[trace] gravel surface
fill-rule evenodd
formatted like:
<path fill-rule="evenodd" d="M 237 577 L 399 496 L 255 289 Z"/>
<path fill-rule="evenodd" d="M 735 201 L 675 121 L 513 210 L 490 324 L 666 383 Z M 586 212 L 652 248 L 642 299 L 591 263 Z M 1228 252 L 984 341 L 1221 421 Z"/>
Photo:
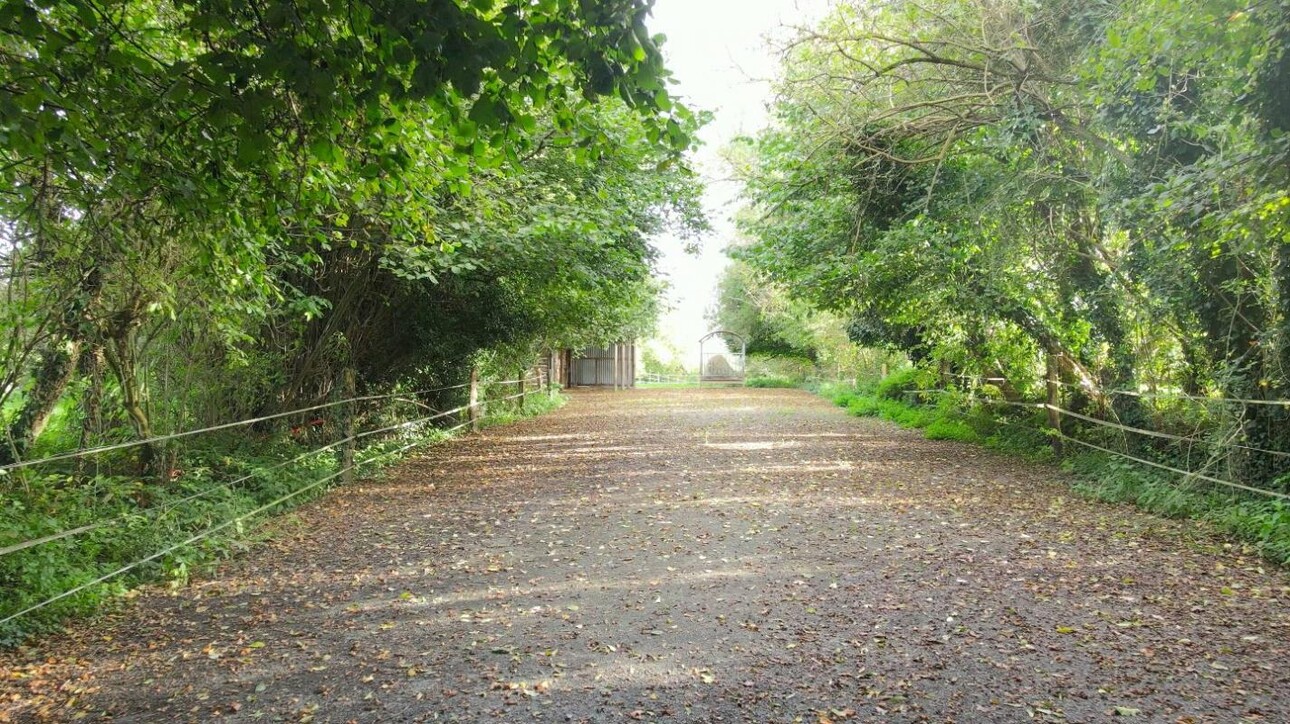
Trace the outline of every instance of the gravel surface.
<path fill-rule="evenodd" d="M 0 720 L 247 721 L 833 722 L 886 720 L 904 722 L 1106 721 L 1113 716 L 1165 722 L 1290 721 L 1290 577 L 1197 526 L 1077 498 L 1052 469 L 1024 464 L 971 446 L 929 440 L 881 421 L 854 418 L 803 391 L 707 389 L 577 393 L 560 412 L 441 446 L 375 480 L 334 492 L 276 526 L 276 536 L 208 579 L 178 591 L 147 590 L 124 612 L 0 658 Z"/>

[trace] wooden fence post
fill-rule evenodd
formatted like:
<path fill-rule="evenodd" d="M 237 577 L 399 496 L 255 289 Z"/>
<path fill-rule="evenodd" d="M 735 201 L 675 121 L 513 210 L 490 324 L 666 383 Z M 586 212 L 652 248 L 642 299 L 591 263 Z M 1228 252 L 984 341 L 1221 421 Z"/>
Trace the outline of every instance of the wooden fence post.
<path fill-rule="evenodd" d="M 468 412 L 471 431 L 478 431 L 480 427 L 479 384 L 479 373 L 477 367 L 472 367 L 470 376 L 469 399 Z"/>
<path fill-rule="evenodd" d="M 1046 352 L 1046 377 L 1047 399 L 1046 407 L 1049 427 L 1054 433 L 1051 438 L 1051 445 L 1055 455 L 1060 458 L 1063 453 L 1063 445 L 1060 413 L 1058 409 L 1060 401 L 1058 379 L 1059 372 L 1056 355 L 1052 350 Z"/>
<path fill-rule="evenodd" d="M 557 373 L 557 359 L 555 351 L 551 351 L 549 358 L 548 372 L 546 381 L 548 397 L 553 398 L 555 393 L 554 390 L 554 380 Z"/>
<path fill-rule="evenodd" d="M 527 370 L 521 369 L 517 376 L 518 381 L 519 409 L 521 414 L 525 412 L 527 395 L 526 390 L 526 380 Z"/>
<path fill-rule="evenodd" d="M 356 371 L 351 367 L 346 367 L 343 372 L 343 378 L 341 394 L 343 399 L 349 401 L 340 406 L 341 422 L 340 434 L 345 442 L 340 446 L 339 455 L 339 463 L 341 470 L 340 480 L 342 485 L 348 485 L 354 482 L 354 462 L 356 442 L 353 438 L 355 434 L 357 410 L 354 400 L 356 396 Z"/>

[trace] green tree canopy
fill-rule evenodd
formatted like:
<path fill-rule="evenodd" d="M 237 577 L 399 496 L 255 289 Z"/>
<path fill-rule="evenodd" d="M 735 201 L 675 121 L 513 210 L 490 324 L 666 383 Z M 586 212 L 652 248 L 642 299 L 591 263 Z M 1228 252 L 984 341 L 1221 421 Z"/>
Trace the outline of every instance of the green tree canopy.
<path fill-rule="evenodd" d="M 853 338 L 867 345 L 893 347 L 945 369 L 1034 381 L 1049 357 L 1068 381 L 1088 391 L 1145 387 L 1266 399 L 1289 398 L 1290 189 L 1283 115 L 1287 36 L 1285 3 L 1184 3 L 1150 0 L 1108 4 L 1048 0 L 1032 3 L 890 1 L 845 4 L 787 46 L 773 126 L 735 152 L 750 208 L 742 228 L 755 241 L 736 255 L 801 300 L 850 316 Z M 1266 405 L 1246 416 L 1241 434 L 1269 445 L 1290 443 L 1280 410 Z M 1121 420 L 1141 416 L 1132 397 L 1112 399 Z"/>
<path fill-rule="evenodd" d="M 529 357 L 540 347 L 636 333 L 652 323 L 656 295 L 649 238 L 667 225 L 692 234 L 702 229 L 695 180 L 680 159 L 701 119 L 672 98 L 645 0 L 460 0 L 221 0 L 29 2 L 0 1 L 0 178 L 8 293 L 0 318 L 7 337 L 0 400 L 11 433 L 5 456 L 19 453 L 39 435 L 59 401 L 102 378 L 137 436 L 148 437 L 163 410 L 167 426 L 295 405 L 329 394 L 338 366 L 357 365 L 371 384 L 457 375 L 472 354 L 494 348 Z M 177 396 L 162 402 L 150 392 L 163 385 Z"/>

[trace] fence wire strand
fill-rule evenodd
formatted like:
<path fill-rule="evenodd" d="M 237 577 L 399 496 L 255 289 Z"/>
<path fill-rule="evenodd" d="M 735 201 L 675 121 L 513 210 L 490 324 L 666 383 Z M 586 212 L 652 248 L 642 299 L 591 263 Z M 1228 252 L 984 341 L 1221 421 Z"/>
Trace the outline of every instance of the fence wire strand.
<path fill-rule="evenodd" d="M 421 424 L 466 410 L 470 405 L 465 405 L 433 415 L 378 429 L 362 432 L 305 452 L 266 467 L 258 468 L 250 473 L 226 482 L 216 484 L 180 499 L 168 502 L 163 506 L 144 512 L 143 515 L 161 515 L 184 503 L 193 501 L 218 490 L 230 488 L 253 478 L 257 475 L 286 467 L 316 455 L 336 448 L 342 445 L 382 433 L 391 432 Z M 124 514 L 111 519 L 0 548 L 0 557 L 43 544 L 71 537 L 95 530 L 115 525 L 129 518 L 130 514 Z"/>
<path fill-rule="evenodd" d="M 99 577 L 41 601 L 0 619 L 2 625 L 112 579 L 187 546 L 191 545 L 315 489 L 345 474 L 385 457 L 402 453 L 416 447 L 437 441 L 427 437 L 396 449 L 379 453 L 333 472 L 303 487 L 220 524 L 208 528 L 180 542 L 168 546 L 143 558 L 133 561 Z M 359 438 L 458 413 L 471 407 L 467 405 L 420 420 L 404 423 L 379 431 L 369 431 L 315 450 L 304 455 L 313 454 Z M 541 389 L 533 389 L 498 399 L 479 402 L 499 402 L 533 394 L 541 394 Z M 451 433 L 471 425 L 475 420 L 456 425 L 444 432 Z M 73 530 L 54 535 L 51 539 L 70 536 L 83 531 Z M 30 543 L 35 546 L 47 541 L 38 539 Z M 514 384 L 525 380 L 516 380 L 506 383 L 491 383 L 496 384 Z"/>
<path fill-rule="evenodd" d="M 1216 484 L 1284 500 L 1290 500 L 1290 495 L 1171 466 L 1117 451 L 1072 437 L 1058 430 L 1056 434 L 1061 438 L 1086 447 L 1094 449 L 1187 477 L 1195 478 Z M 1081 414 L 1051 404 L 1001 400 L 987 400 L 987 404 L 1001 403 L 1017 407 L 1052 410 L 1058 414 L 1073 417 L 1090 423 L 1131 433 L 1141 434 L 1172 441 L 1205 444 L 1201 439 L 1134 427 Z M 1290 453 L 1228 442 L 1223 447 L 1249 450 L 1290 459 Z M 954 394 L 954 390 L 911 390 L 911 394 L 936 394 L 943 395 Z M 1210 401 L 1218 398 L 1203 398 Z"/>
<path fill-rule="evenodd" d="M 420 396 L 469 387 L 470 383 L 454 385 L 411 392 L 401 392 L 378 395 L 363 396 L 333 401 L 299 409 L 196 429 L 114 444 L 77 450 L 37 459 L 19 461 L 0 466 L 0 475 L 17 469 L 94 455 L 179 439 L 205 433 L 230 429 L 322 410 L 346 404 Z M 511 385 L 528 381 L 527 378 L 503 381 L 482 383 L 488 385 Z"/>
<path fill-rule="evenodd" d="M 1146 399 L 1179 400 L 1212 403 L 1274 406 L 1290 408 L 1290 400 L 1272 400 L 1208 396 L 1177 393 L 1148 392 L 1128 390 L 1107 390 L 1077 383 L 1073 383 L 1060 380 L 1053 380 L 1057 385 L 1103 396 L 1128 396 Z"/>
<path fill-rule="evenodd" d="M 1290 500 L 1290 495 L 1246 485 L 1207 475 L 1199 472 L 1189 471 L 1164 464 L 1147 460 L 1059 433 L 1062 439 L 1087 447 L 1153 467 L 1165 470 L 1186 477 L 1195 478 L 1217 484 L 1284 500 Z"/>

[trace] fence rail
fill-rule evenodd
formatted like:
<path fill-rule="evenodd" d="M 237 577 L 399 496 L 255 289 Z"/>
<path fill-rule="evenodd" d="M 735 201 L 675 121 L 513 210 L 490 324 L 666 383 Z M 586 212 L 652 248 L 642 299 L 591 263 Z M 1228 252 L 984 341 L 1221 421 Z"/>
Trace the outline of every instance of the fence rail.
<path fill-rule="evenodd" d="M 291 417 L 311 412 L 364 402 L 379 401 L 421 396 L 470 387 L 471 383 L 459 384 L 412 392 L 400 392 L 378 395 L 351 397 L 311 406 L 192 430 L 178 432 L 115 444 L 77 450 L 36 459 L 23 460 L 0 466 L 0 475 L 18 469 L 101 454 L 195 436 L 201 434 L 250 426 L 258 423 Z M 495 385 L 505 385 L 518 384 L 521 380 L 488 383 Z"/>
<path fill-rule="evenodd" d="M 1139 427 L 1074 411 L 1055 403 L 1055 399 L 1043 402 L 986 398 L 977 398 L 973 393 L 979 385 L 1011 382 L 1007 378 L 950 374 L 946 377 L 970 381 L 969 400 L 973 404 L 1000 405 L 1046 411 L 1050 414 L 1048 425 L 1051 434 L 1057 439 L 1118 457 L 1133 462 L 1173 473 L 1183 477 L 1280 500 L 1290 500 L 1290 494 L 1220 477 L 1201 471 L 1184 469 L 1074 437 L 1063 428 L 1062 420 L 1067 418 L 1133 435 L 1140 435 L 1187 445 L 1214 445 L 1212 441 L 1199 437 L 1182 435 Z M 1212 403 L 1236 405 L 1264 405 L 1290 407 L 1290 400 L 1265 400 L 1151 392 L 1137 392 L 1126 390 L 1102 390 L 1083 384 L 1040 379 L 1055 388 L 1074 388 L 1103 397 L 1121 395 L 1199 403 Z M 1227 439 L 1217 444 L 1223 451 L 1240 450 L 1290 460 L 1290 451 L 1276 450 Z M 963 390 L 933 389 L 910 390 L 911 395 L 959 395 Z"/>
<path fill-rule="evenodd" d="M 1126 396 L 1148 399 L 1156 399 L 1224 404 L 1260 405 L 1290 408 L 1290 400 L 1274 400 L 1188 394 L 1180 392 L 1165 392 L 1145 390 L 1104 389 L 1093 385 L 1062 380 L 1052 380 L 1040 379 L 1041 382 L 1048 382 L 1067 389 L 1075 389 L 1101 397 Z M 987 383 L 1006 382 L 1017 382 L 1004 377 L 991 377 L 957 374 L 950 374 L 946 376 L 967 380 Z"/>
<path fill-rule="evenodd" d="M 472 394 L 470 403 L 398 423 L 360 432 L 351 432 L 342 438 L 269 465 L 261 466 L 234 479 L 214 484 L 160 507 L 130 513 L 0 547 L 0 558 L 60 540 L 64 540 L 119 524 L 136 515 L 158 516 L 181 505 L 223 489 L 227 489 L 269 472 L 296 464 L 323 453 L 352 447 L 359 440 L 411 430 L 419 430 L 440 420 L 456 416 L 457 424 L 438 431 L 449 436 L 468 427 L 475 428 L 493 414 L 488 406 L 513 400 L 524 400 L 533 395 L 546 394 L 540 376 L 496 382 L 473 382 L 430 390 L 355 397 L 293 411 L 157 437 L 126 444 L 89 448 L 21 462 L 3 469 L 30 467 L 123 449 L 152 442 L 187 437 L 206 432 L 225 430 L 344 404 L 415 397 L 437 392 L 472 387 L 472 391 L 481 388 L 516 385 L 520 389 L 517 393 L 489 399 Z M 25 607 L 0 619 L 1 626 L 115 578 L 275 508 L 338 479 L 348 480 L 354 472 L 375 462 L 442 439 L 425 435 L 405 445 L 354 460 L 352 455 L 337 469 L 303 486 L 233 518 L 208 527 L 186 538 L 79 585 Z M 414 400 L 402 399 L 403 402 L 415 402 L 424 409 L 424 404 Z"/>
<path fill-rule="evenodd" d="M 314 456 L 369 437 L 412 427 L 467 410 L 468 406 L 464 405 L 437 414 L 378 429 L 350 435 L 334 442 L 310 450 L 275 464 L 257 469 L 250 473 L 226 482 L 217 484 L 175 501 L 171 501 L 161 508 L 150 509 L 145 512 L 158 515 L 173 509 L 181 504 L 198 499 L 218 490 L 232 487 L 264 473 L 287 467 Z M 129 518 L 128 513 L 112 519 L 0 548 L 0 557 L 46 543 L 75 536 L 122 522 Z"/>
<path fill-rule="evenodd" d="M 637 374 L 636 379 L 637 383 L 656 384 L 676 384 L 697 385 L 700 377 L 696 374 L 678 375 L 671 375 L 656 373 L 642 372 Z"/>

